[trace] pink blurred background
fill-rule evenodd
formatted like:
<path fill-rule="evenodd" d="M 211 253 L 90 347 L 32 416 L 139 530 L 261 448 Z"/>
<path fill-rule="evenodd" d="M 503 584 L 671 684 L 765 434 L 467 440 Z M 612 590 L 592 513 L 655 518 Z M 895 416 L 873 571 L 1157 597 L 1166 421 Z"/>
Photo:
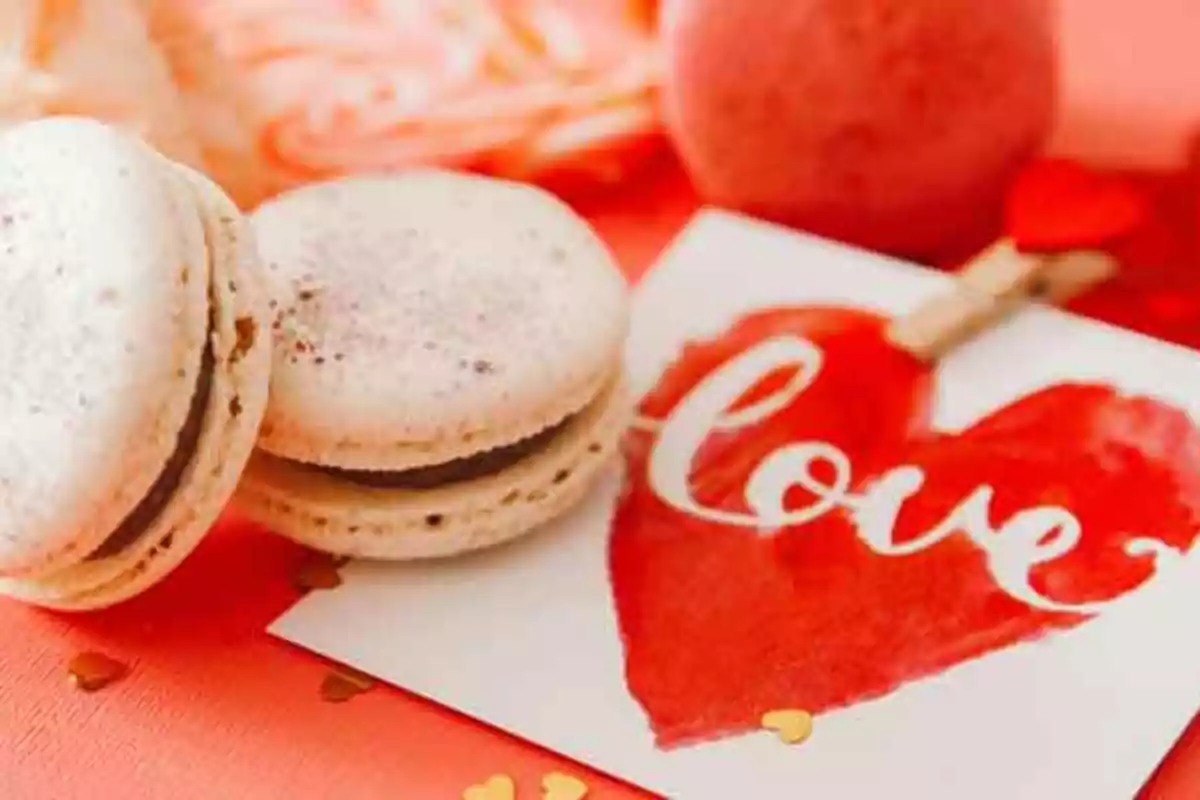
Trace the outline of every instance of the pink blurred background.
<path fill-rule="evenodd" d="M 1177 167 L 1184 163 L 1190 137 L 1200 123 L 1200 10 L 1195 0 L 1058 0 L 1062 9 L 1064 109 L 1050 150 L 1109 166 Z"/>

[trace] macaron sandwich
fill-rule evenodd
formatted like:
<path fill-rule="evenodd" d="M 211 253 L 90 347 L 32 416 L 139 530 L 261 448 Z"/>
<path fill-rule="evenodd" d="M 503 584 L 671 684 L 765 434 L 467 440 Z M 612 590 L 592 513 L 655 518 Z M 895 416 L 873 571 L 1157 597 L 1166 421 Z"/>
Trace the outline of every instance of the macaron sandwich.
<path fill-rule="evenodd" d="M 163 578 L 193 550 L 232 495 L 253 445 L 266 403 L 270 364 L 269 324 L 249 227 L 228 198 L 204 177 L 166 159 L 137 139 L 90 120 L 53 118 L 18 126 L 0 135 L 0 592 L 40 605 L 67 610 L 95 609 L 132 597 Z"/>
<path fill-rule="evenodd" d="M 534 530 L 576 503 L 606 467 L 632 412 L 622 375 L 621 356 L 628 323 L 627 287 L 611 256 L 589 227 L 556 198 L 532 186 L 430 169 L 394 175 L 362 176 L 306 186 L 261 205 L 251 218 L 263 263 L 274 347 L 270 397 L 258 445 L 238 493 L 242 512 L 285 536 L 329 553 L 377 559 L 414 559 L 446 556 L 500 543 Z"/>

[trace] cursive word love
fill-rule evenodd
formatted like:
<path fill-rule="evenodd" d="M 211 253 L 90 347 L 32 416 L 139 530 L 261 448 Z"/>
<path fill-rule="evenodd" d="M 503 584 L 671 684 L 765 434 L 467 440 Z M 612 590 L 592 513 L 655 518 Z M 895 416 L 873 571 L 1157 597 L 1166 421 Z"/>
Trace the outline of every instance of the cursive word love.
<path fill-rule="evenodd" d="M 831 512 L 844 512 L 850 519 L 860 540 L 878 556 L 903 557 L 932 547 L 955 534 L 965 535 L 985 554 L 989 572 L 1003 592 L 1033 608 L 1053 612 L 1096 614 L 1117 599 L 1074 604 L 1059 602 L 1040 593 L 1029 583 L 1032 568 L 1071 553 L 1083 536 L 1080 522 L 1068 509 L 1046 504 L 1017 512 L 996 528 L 988 521 L 994 487 L 984 484 L 972 491 L 938 525 L 907 541 L 896 541 L 895 531 L 901 508 L 924 486 L 925 474 L 918 466 L 902 465 L 889 470 L 861 491 L 854 491 L 850 457 L 830 442 L 811 440 L 791 443 L 767 455 L 755 468 L 745 483 L 744 496 L 750 513 L 705 506 L 692 493 L 690 478 L 693 462 L 702 445 L 713 432 L 731 432 L 768 419 L 796 401 L 818 379 L 825 354 L 814 342 L 793 335 L 767 339 L 732 359 L 695 386 L 662 423 L 642 422 L 642 426 L 658 429 L 648 462 L 648 482 L 655 494 L 674 508 L 710 522 L 755 529 L 768 536 L 785 527 L 805 525 Z M 1131 538 L 1124 547 L 1130 557 L 1153 556 L 1155 575 L 1183 557 L 1178 550 L 1155 538 Z M 737 401 L 769 375 L 785 369 L 795 372 L 787 384 L 745 406 L 734 408 Z M 805 506 L 788 507 L 784 499 L 792 487 L 804 488 L 814 499 Z M 821 463 L 833 478 L 820 479 L 813 469 Z"/>

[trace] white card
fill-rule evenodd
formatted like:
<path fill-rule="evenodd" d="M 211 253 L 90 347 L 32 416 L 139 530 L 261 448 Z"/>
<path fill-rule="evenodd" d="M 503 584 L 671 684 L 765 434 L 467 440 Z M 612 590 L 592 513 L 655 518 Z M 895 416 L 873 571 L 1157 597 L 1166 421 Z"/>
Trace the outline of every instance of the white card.
<path fill-rule="evenodd" d="M 926 541 L 890 539 L 886 497 L 861 489 L 834 492 L 835 477 L 822 477 L 806 510 L 841 527 L 813 528 L 867 559 L 827 578 L 809 550 L 787 568 L 765 560 L 776 579 L 790 569 L 802 572 L 804 594 L 779 606 L 720 609 L 752 595 L 757 579 L 738 559 L 785 536 L 807 548 L 806 525 L 780 493 L 812 464 L 785 442 L 763 456 L 732 510 L 712 512 L 689 473 L 689 427 L 699 421 L 735 434 L 744 420 L 723 401 L 716 421 L 703 408 L 720 380 L 675 406 L 672 418 L 647 437 L 650 467 L 632 465 L 650 498 L 680 517 L 661 539 L 634 532 L 637 586 L 624 629 L 619 622 L 610 577 L 610 525 L 623 483 L 617 471 L 583 506 L 537 535 L 491 552 L 437 564 L 348 566 L 340 589 L 309 594 L 271 628 L 276 635 L 671 798 L 880 797 L 1125 800 L 1134 795 L 1200 706 L 1200 638 L 1195 635 L 1195 609 L 1200 607 L 1200 557 L 1158 542 L 1160 503 L 1131 477 L 1128 504 L 1102 505 L 1123 519 L 1127 505 L 1148 518 L 1139 539 L 1095 568 L 1116 575 L 1133 560 L 1149 577 L 1099 599 L 1054 577 L 1055 557 L 1078 559 L 1107 517 L 1075 508 L 1082 527 L 1071 540 L 1068 503 L 1022 517 L 1012 509 L 975 520 L 975 532 L 930 530 Z M 706 211 L 697 218 L 636 290 L 627 366 L 638 392 L 649 392 L 688 342 L 710 339 L 761 307 L 838 306 L 899 315 L 951 283 L 941 274 L 730 215 Z M 933 374 L 932 425 L 949 435 L 1030 393 L 1064 382 L 1095 382 L 1155 398 L 1200 421 L 1200 355 L 1049 309 L 1032 307 L 952 353 Z M 730 732 L 730 715 L 757 719 L 770 693 L 818 704 L 813 737 L 792 748 L 760 729 Z M 656 584 L 656 565 L 669 563 L 680 535 L 730 543 L 735 581 L 700 568 Z M 953 596 L 959 577 L 943 563 L 970 563 L 961 585 L 976 592 L 986 576 L 987 636 L 945 632 L 975 601 Z M 636 698 L 626 680 L 625 634 L 633 630 L 643 682 Z M 848 598 L 889 597 L 866 634 Z M 788 334 L 756 353 L 792 357 L 812 344 Z M 657 745 L 647 709 L 693 744 Z M 883 649 L 870 639 L 881 634 L 880 618 L 916 632 Z M 955 474 L 935 447 L 928 486 L 948 486 Z M 854 583 L 896 569 L 905 590 Z M 1200 473 L 1180 476 L 1179 495 L 1196 504 Z M 1087 457 L 1111 466 L 1129 453 L 1099 445 Z M 725 632 L 743 612 L 753 633 L 729 633 L 742 644 L 725 648 Z M 742 407 L 742 417 L 772 415 L 771 397 Z M 1058 469 L 1042 455 L 1013 482 L 1036 480 L 1037 469 Z M 929 597 L 907 571 L 928 563 Z M 1083 414 L 1072 409 L 1045 423 L 1056 431 Z M 1119 501 L 1126 486 L 1106 487 L 1096 505 Z M 765 675 L 772 687 L 738 685 L 739 676 Z M 922 654 L 963 654 L 931 669 Z M 1073 627 L 1041 625 L 1038 614 L 1074 620 Z M 794 640 L 808 629 L 830 631 L 799 648 Z M 724 532 L 709 530 L 705 515 L 732 519 Z M 1068 574 L 1089 586 L 1091 561 Z M 1194 526 L 1200 519 L 1183 513 L 1170 527 Z M 769 646 L 788 625 L 788 648 Z M 1010 641 L 995 631 L 1031 627 Z M 847 424 L 861 424 L 851 396 Z M 1187 445 L 1171 434 L 1158 446 Z M 847 459 L 855 480 L 864 466 Z M 738 660 L 749 649 L 757 667 Z"/>

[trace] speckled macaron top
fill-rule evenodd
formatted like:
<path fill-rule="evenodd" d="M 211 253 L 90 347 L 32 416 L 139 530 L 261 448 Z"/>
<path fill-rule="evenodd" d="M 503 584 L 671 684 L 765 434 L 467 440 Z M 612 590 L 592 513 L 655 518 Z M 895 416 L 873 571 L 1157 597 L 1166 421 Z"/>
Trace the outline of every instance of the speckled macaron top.
<path fill-rule="evenodd" d="M 275 345 L 271 395 L 259 447 L 283 458 L 349 469 L 396 470 L 437 463 L 518 441 L 559 423 L 594 400 L 617 374 L 627 323 L 627 286 L 608 251 L 591 229 L 557 199 L 539 189 L 493 179 L 441 171 L 350 178 L 302 188 L 262 206 L 253 216 L 273 308 Z"/>
<path fill-rule="evenodd" d="M 0 455 L 0 575 L 18 576 L 76 562 L 98 548 L 146 495 L 174 451 L 196 392 L 209 325 L 207 260 L 202 226 L 192 201 L 162 177 L 160 160 L 137 140 L 99 124 L 75 119 L 49 119 L 15 128 L 0 136 Z"/>

